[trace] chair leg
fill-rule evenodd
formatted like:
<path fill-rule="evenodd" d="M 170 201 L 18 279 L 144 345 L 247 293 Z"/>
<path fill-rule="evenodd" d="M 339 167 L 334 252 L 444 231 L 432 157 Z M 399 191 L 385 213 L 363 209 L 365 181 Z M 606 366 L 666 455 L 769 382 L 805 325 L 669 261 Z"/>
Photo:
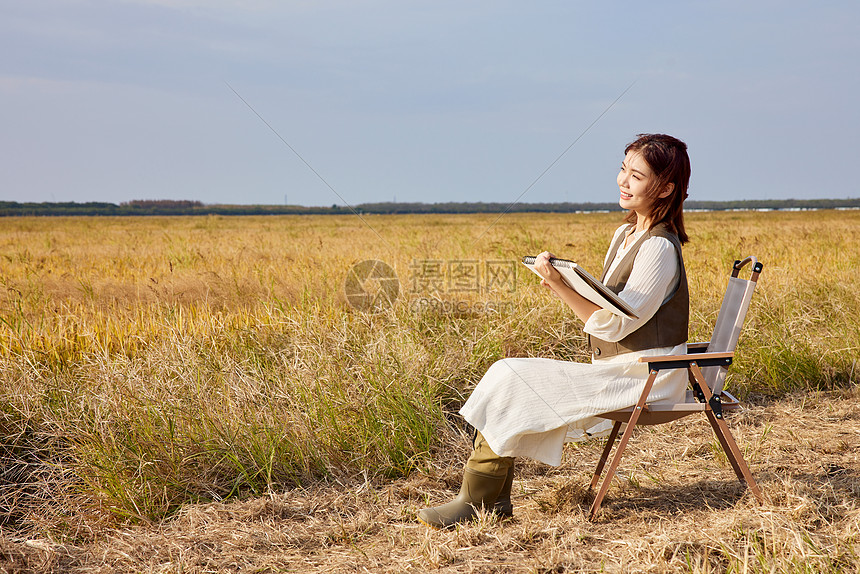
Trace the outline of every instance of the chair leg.
<path fill-rule="evenodd" d="M 591 490 L 598 485 L 600 476 L 611 451 L 613 445 L 618 435 L 622 423 L 617 421 L 616 421 L 608 438 L 600 459 L 593 475 L 589 490 Z"/>
<path fill-rule="evenodd" d="M 747 485 L 760 503 L 764 502 L 763 496 L 744 459 L 724 419 L 720 418 L 708 407 L 705 413 L 723 449 L 739 480 Z M 698 365 L 694 362 L 688 367 L 690 376 L 697 381 L 705 396 L 705 401 L 710 401 L 712 394 Z"/>
<path fill-rule="evenodd" d="M 706 411 L 707 416 L 716 435 L 722 447 L 738 478 L 741 482 L 746 484 L 760 503 L 764 502 L 763 496 L 742 455 L 725 421 L 716 417 L 712 411 Z"/>
<path fill-rule="evenodd" d="M 589 511 L 589 520 L 594 520 L 618 466 L 641 413 L 645 406 L 646 401 L 657 375 L 657 371 L 652 370 L 646 382 L 642 393 L 631 415 L 616 451 L 615 455 L 608 469 Z M 612 443 L 610 442 L 605 450 L 604 455 L 607 455 Z M 620 429 L 620 423 L 616 423 L 612 430 Z"/>
<path fill-rule="evenodd" d="M 614 476 L 631 435 L 641 409 L 636 409 L 631 415 L 631 417 L 623 434 L 611 463 L 605 475 L 589 511 L 589 521 L 594 520 L 604 497 Z M 610 442 L 608 446 L 612 446 Z"/>

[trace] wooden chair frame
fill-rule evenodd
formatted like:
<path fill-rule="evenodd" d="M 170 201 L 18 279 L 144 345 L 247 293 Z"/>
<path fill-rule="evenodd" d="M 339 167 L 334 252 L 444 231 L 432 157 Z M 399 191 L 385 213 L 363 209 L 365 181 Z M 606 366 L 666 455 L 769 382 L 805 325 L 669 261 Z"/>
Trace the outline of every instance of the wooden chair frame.
<path fill-rule="evenodd" d="M 639 361 L 648 363 L 649 375 L 636 406 L 600 415 L 615 422 L 592 478 L 589 490 L 593 490 L 597 484 L 623 423 L 627 425 L 614 456 L 589 511 L 589 520 L 594 520 L 636 425 L 653 425 L 666 423 L 699 412 L 705 414 L 739 481 L 746 484 L 759 502 L 763 503 L 763 496 L 744 459 L 723 417 L 725 412 L 740 409 L 739 401 L 721 388 L 720 381 L 713 388 L 707 381 L 702 371 L 703 367 L 719 367 L 726 370 L 733 361 L 736 337 L 729 350 L 712 352 L 708 349 L 711 343 L 693 343 L 687 345 L 688 354 L 650 357 L 641 357 Z M 667 369 L 686 369 L 691 390 L 687 390 L 687 400 L 683 403 L 664 405 L 647 405 L 647 399 L 659 371 Z M 749 262 L 754 262 L 750 282 L 756 282 L 763 266 L 751 256 L 742 261 L 734 261 L 732 277 L 737 278 L 741 268 Z M 744 306 L 742 313 L 747 313 Z"/>

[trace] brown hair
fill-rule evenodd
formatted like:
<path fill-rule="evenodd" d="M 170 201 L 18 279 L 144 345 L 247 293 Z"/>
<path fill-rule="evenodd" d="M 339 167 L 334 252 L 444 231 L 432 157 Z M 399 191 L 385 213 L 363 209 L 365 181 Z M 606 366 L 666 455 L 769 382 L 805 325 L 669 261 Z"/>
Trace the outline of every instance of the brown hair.
<path fill-rule="evenodd" d="M 660 223 L 665 224 L 670 232 L 675 233 L 682 244 L 688 242 L 689 238 L 685 230 L 683 218 L 683 202 L 688 196 L 688 187 L 691 170 L 686 144 L 682 141 L 666 134 L 639 134 L 636 140 L 627 145 L 625 153 L 634 152 L 640 154 L 655 174 L 647 195 L 654 199 L 649 216 L 651 228 Z M 670 183 L 675 185 L 672 191 L 665 199 L 658 197 Z M 636 223 L 636 214 L 632 211 L 626 216 L 625 222 Z"/>

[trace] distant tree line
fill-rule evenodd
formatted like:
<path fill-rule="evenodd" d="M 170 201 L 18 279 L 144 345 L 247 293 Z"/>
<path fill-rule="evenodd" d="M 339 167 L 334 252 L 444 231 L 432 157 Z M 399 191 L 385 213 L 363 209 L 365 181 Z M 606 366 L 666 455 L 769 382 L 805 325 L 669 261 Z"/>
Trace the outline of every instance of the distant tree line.
<path fill-rule="evenodd" d="M 408 203 L 387 202 L 358 204 L 354 206 L 309 207 L 284 205 L 236 205 L 204 204 L 200 201 L 182 200 L 134 200 L 117 204 L 102 202 L 25 203 L 0 201 L 0 216 L 130 216 L 153 215 L 227 215 L 342 214 L 358 213 L 367 214 L 434 214 L 526 212 L 549 213 L 564 213 L 614 211 L 622 210 L 617 203 L 517 203 L 513 204 L 476 202 Z M 780 210 L 860 208 L 860 198 L 846 199 L 701 201 L 695 200 L 687 201 L 685 207 L 689 210 L 753 210 L 757 209 Z"/>

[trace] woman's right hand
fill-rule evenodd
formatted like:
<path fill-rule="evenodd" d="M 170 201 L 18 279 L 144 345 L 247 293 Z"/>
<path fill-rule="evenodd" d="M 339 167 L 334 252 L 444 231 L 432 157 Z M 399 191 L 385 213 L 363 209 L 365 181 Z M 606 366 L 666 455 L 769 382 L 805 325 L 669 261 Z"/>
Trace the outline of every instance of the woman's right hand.
<path fill-rule="evenodd" d="M 542 277 L 541 284 L 555 292 L 554 286 L 559 284 L 562 279 L 560 274 L 550 263 L 550 258 L 554 258 L 553 254 L 545 250 L 536 257 L 534 267 Z"/>
<path fill-rule="evenodd" d="M 534 268 L 542 277 L 541 284 L 547 288 L 555 295 L 571 308 L 580 320 L 586 322 L 596 310 L 601 308 L 583 297 L 565 283 L 560 273 L 550 264 L 549 260 L 555 256 L 551 253 L 545 251 L 536 256 Z"/>

